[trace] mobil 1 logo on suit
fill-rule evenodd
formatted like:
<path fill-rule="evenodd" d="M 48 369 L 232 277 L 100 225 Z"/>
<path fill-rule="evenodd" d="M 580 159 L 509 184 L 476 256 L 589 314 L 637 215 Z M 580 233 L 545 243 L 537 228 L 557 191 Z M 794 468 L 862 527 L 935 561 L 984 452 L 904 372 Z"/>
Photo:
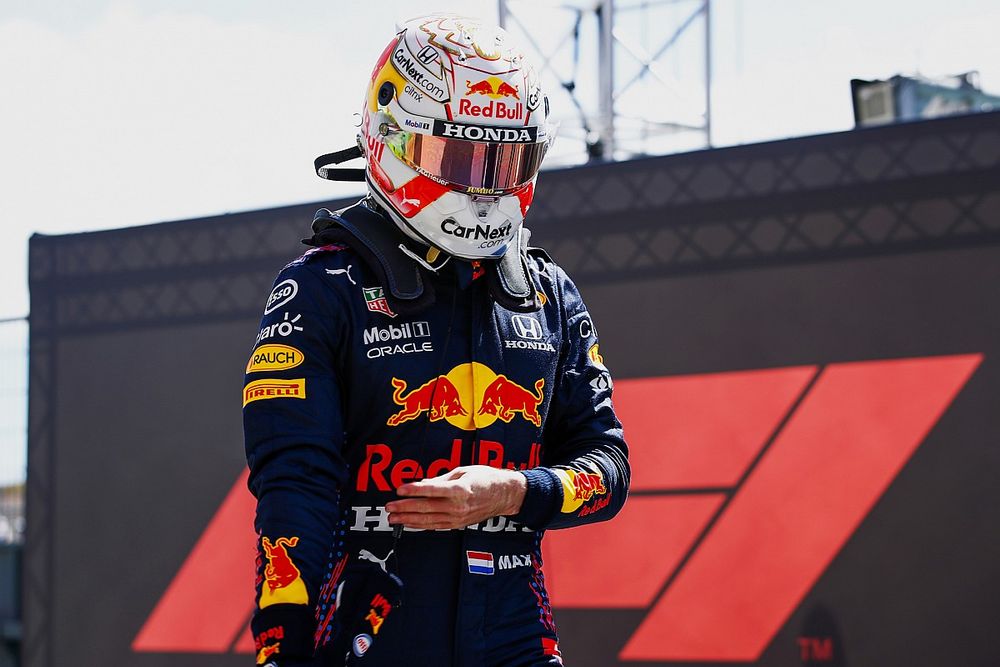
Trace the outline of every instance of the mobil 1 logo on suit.
<path fill-rule="evenodd" d="M 366 329 L 363 333 L 363 343 L 366 349 L 367 358 L 372 359 L 403 354 L 408 354 L 433 351 L 433 346 L 430 340 L 430 327 L 428 321 L 417 321 L 415 322 L 404 322 L 397 325 L 373 326 Z"/>

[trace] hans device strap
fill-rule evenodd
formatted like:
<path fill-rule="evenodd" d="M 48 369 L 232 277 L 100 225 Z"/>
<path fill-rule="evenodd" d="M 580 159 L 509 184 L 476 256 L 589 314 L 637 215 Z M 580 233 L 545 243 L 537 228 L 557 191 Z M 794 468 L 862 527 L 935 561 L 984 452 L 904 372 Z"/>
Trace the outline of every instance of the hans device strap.
<path fill-rule="evenodd" d="M 484 262 L 487 272 L 487 278 L 491 294 L 500 305 L 510 311 L 524 313 L 537 312 L 542 306 L 538 290 L 531 275 L 528 243 L 530 231 L 522 227 L 518 229 L 516 238 L 508 247 L 507 251 L 498 261 Z"/>
<path fill-rule="evenodd" d="M 408 242 L 391 222 L 362 202 L 335 212 L 324 209 L 317 210 L 312 224 L 313 236 L 302 241 L 309 246 L 321 246 L 332 243 L 342 243 L 352 248 L 375 273 L 381 284 L 386 287 L 386 298 L 393 310 L 404 315 L 419 312 L 434 302 L 433 286 L 424 277 L 421 268 L 399 250 L 399 244 Z"/>

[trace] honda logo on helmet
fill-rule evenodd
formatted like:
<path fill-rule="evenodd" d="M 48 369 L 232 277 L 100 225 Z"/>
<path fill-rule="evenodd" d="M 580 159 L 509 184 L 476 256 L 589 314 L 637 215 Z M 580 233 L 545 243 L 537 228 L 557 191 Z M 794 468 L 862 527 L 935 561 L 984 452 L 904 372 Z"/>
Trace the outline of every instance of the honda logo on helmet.
<path fill-rule="evenodd" d="M 436 120 L 434 124 L 433 135 L 475 141 L 483 141 L 507 143 L 531 143 L 537 141 L 537 127 L 523 127 L 519 128 L 469 125 Z"/>
<path fill-rule="evenodd" d="M 432 47 L 428 45 L 423 48 L 417 55 L 417 57 L 424 65 L 429 65 L 438 59 L 439 56 L 436 50 Z"/>

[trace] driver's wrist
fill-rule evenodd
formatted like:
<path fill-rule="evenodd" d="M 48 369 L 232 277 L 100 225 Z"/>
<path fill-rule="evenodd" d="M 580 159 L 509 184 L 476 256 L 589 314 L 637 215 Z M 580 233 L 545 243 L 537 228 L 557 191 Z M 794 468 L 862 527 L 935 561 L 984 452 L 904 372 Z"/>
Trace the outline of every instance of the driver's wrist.
<path fill-rule="evenodd" d="M 507 496 L 507 505 L 502 515 L 508 516 L 516 514 L 521 511 L 527 490 L 527 480 L 525 476 L 519 472 L 511 471 L 512 473 L 509 478 L 506 496 Z"/>

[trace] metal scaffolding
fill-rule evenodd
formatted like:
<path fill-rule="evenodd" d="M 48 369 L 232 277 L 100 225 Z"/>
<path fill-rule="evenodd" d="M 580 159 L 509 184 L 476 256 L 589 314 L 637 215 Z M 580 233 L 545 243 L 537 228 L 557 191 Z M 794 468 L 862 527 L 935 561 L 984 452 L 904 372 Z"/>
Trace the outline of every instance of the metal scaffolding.
<path fill-rule="evenodd" d="M 609 161 L 669 153 L 711 146 L 711 0 L 643 0 L 627 4 L 613 0 L 568 1 L 499 0 L 499 23 L 518 38 L 535 57 L 542 79 L 559 85 L 548 87 L 555 118 L 561 122 L 557 147 L 549 163 L 574 164 L 586 161 Z"/>

